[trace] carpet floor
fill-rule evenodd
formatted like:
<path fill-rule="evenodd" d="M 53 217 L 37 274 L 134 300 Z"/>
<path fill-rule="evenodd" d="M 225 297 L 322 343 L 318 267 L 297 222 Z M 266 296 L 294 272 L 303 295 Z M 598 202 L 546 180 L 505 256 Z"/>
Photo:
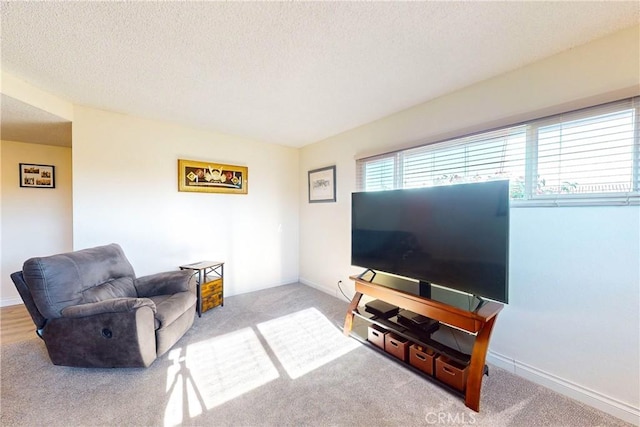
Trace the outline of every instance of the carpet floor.
<path fill-rule="evenodd" d="M 488 377 L 484 378 L 480 414 L 466 408 L 461 398 L 450 393 L 370 348 L 340 334 L 347 303 L 308 286 L 293 284 L 226 298 L 225 305 L 206 312 L 174 347 L 146 369 L 94 369 L 62 367 L 51 365 L 42 340 L 36 339 L 1 346 L 0 426 L 389 426 L 460 425 L 489 426 L 629 426 L 625 422 L 492 366 Z"/>

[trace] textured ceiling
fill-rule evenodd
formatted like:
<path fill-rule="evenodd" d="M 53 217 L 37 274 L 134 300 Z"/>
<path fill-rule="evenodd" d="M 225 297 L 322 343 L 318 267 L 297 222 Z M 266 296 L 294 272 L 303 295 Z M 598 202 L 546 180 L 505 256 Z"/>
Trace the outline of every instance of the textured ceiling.
<path fill-rule="evenodd" d="M 2 69 L 73 103 L 287 145 L 300 146 L 312 143 L 622 29 L 639 23 L 639 2 L 521 2 L 426 2 L 1 2 L 2 46 Z"/>

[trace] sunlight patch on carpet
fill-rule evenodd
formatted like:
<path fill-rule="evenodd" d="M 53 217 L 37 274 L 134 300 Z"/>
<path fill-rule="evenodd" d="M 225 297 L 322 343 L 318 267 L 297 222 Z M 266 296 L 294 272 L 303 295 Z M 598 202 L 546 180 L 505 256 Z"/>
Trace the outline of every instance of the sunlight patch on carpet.
<path fill-rule="evenodd" d="M 279 377 L 279 373 L 266 352 L 255 332 L 249 327 L 234 332 L 189 345 L 185 348 L 176 348 L 169 353 L 169 357 L 174 363 L 168 370 L 166 391 L 169 397 L 165 411 L 164 426 L 177 426 L 190 418 L 195 417 L 212 408 L 259 387 Z"/>
<path fill-rule="evenodd" d="M 315 308 L 310 308 L 279 318 L 258 324 L 257 327 L 290 377 L 294 379 L 306 374 L 353 350 L 359 346 L 356 341 L 345 336 L 341 332 L 334 324 Z"/>

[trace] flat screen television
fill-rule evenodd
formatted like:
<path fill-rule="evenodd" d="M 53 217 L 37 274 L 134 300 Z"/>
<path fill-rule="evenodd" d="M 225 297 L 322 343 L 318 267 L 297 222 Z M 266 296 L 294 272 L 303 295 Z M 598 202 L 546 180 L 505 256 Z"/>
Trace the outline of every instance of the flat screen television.
<path fill-rule="evenodd" d="M 352 194 L 352 232 L 351 261 L 352 265 L 375 271 L 388 273 L 417 280 L 422 284 L 433 284 L 477 296 L 508 303 L 509 229 L 509 180 L 485 182 L 388 191 L 358 192 Z"/>

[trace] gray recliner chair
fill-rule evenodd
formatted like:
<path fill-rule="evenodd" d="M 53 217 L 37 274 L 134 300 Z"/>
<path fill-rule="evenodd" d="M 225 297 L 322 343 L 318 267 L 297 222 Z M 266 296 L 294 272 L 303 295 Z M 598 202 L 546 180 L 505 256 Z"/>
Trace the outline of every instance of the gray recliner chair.
<path fill-rule="evenodd" d="M 191 271 L 173 271 L 136 278 L 134 270 L 118 244 L 97 247 L 45 257 L 31 258 L 24 263 L 23 270 L 12 274 L 12 278 L 36 326 L 36 332 L 43 339 L 52 362 L 57 365 L 84 367 L 146 367 L 172 347 L 194 323 L 196 299 Z"/>

